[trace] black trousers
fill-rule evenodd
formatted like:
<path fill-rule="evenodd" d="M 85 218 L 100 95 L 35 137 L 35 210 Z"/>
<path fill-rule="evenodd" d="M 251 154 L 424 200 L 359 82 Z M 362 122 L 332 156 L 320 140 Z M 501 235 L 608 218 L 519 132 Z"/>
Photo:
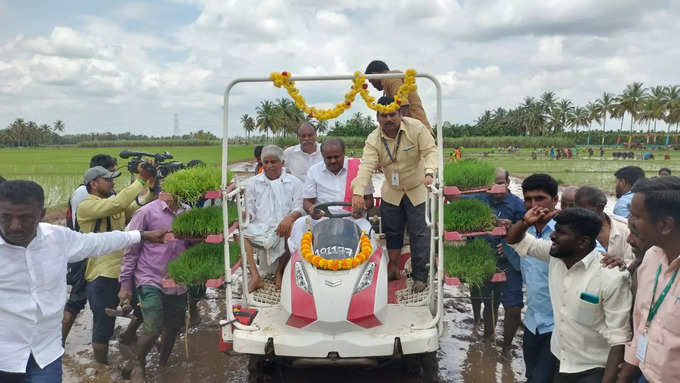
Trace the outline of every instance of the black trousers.
<path fill-rule="evenodd" d="M 407 195 L 404 195 L 398 206 L 388 203 L 383 200 L 380 205 L 380 210 L 383 229 L 386 235 L 387 250 L 401 249 L 403 247 L 404 229 L 406 227 L 410 240 L 411 260 L 413 271 L 412 276 L 414 280 L 421 281 L 427 281 L 428 273 L 428 267 L 430 255 L 430 232 L 425 223 L 425 203 L 422 203 L 417 206 L 413 206 Z"/>
<path fill-rule="evenodd" d="M 580 372 L 576 373 L 559 373 L 559 367 L 558 367 L 554 378 L 553 383 L 600 383 L 603 377 L 605 369 L 603 368 L 595 368 Z"/>
<path fill-rule="evenodd" d="M 552 332 L 543 334 L 534 334 L 524 327 L 523 344 L 523 351 L 526 369 L 527 383 L 549 383 L 553 381 L 553 377 L 557 369 L 557 359 L 550 350 L 550 345 Z"/>

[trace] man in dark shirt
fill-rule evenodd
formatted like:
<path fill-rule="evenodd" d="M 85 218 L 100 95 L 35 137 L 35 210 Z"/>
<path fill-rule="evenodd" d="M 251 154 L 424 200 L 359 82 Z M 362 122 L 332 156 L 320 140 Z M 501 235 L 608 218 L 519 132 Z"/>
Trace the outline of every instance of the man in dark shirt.
<path fill-rule="evenodd" d="M 488 282 L 475 293 L 471 291 L 474 312 L 479 312 L 480 306 L 484 302 L 484 312 L 485 336 L 491 336 L 495 331 L 495 320 L 492 324 L 492 319 L 497 317 L 498 305 L 502 303 L 505 311 L 503 349 L 507 350 L 512 345 L 512 341 L 521 322 L 521 310 L 523 306 L 522 279 L 519 255 L 502 239 L 495 237 L 485 237 L 496 248 L 499 256 L 497 263 L 497 268 L 506 273 L 506 282 L 494 283 Z M 500 222 L 507 226 L 522 219 L 525 213 L 524 202 L 518 197 L 506 190 L 506 193 L 497 195 L 483 194 L 473 196 L 483 201 L 491 207 Z M 509 171 L 499 167 L 496 174 L 495 183 L 509 187 L 510 183 Z M 491 315 L 492 306 L 489 301 L 492 294 L 494 298 L 493 305 L 493 317 Z"/>

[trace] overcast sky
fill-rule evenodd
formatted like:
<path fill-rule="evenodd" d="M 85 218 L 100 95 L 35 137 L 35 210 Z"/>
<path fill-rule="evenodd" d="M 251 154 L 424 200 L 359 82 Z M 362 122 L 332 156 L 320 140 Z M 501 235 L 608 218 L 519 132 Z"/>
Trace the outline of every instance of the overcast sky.
<path fill-rule="evenodd" d="M 377 1 L 355 0 L 333 1 L 275 1 L 187 0 L 143 2 L 76 0 L 60 1 L 0 0 L 0 126 L 4 127 L 18 117 L 44 124 L 63 119 L 67 133 L 126 132 L 165 136 L 173 131 L 173 114 L 178 113 L 181 133 L 205 129 L 221 136 L 222 94 L 227 83 L 237 77 L 268 76 L 270 72 L 287 70 L 295 74 L 348 74 L 364 69 L 371 59 L 382 59 L 395 69 L 411 68 L 436 75 L 443 85 L 443 119 L 458 123 L 473 122 L 484 109 L 517 106 L 524 97 L 550 90 L 579 104 L 596 99 L 605 91 L 617 93 L 632 81 L 642 81 L 646 86 L 680 84 L 679 1 L 597 0 L 539 0 Z M 235 87 L 230 111 L 237 134 L 243 134 L 237 120 L 242 113 L 252 113 L 260 100 L 286 96 L 269 83 Z M 350 82 L 299 84 L 308 103 L 324 107 L 342 100 Z M 430 119 L 434 120 L 434 88 L 425 80 L 417 82 Z M 368 109 L 357 101 L 345 115 Z"/>

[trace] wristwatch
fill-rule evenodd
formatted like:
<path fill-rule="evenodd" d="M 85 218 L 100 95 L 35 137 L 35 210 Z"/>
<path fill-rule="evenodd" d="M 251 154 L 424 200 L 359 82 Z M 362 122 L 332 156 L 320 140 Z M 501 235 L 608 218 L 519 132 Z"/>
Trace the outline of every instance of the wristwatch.
<path fill-rule="evenodd" d="M 139 230 L 140 235 L 140 239 L 143 240 L 144 234 L 144 230 Z"/>

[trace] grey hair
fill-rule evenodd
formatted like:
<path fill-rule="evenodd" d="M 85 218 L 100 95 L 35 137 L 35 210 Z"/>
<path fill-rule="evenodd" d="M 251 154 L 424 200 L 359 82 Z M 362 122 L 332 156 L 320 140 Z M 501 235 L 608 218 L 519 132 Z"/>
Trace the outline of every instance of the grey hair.
<path fill-rule="evenodd" d="M 275 145 L 267 145 L 262 148 L 261 157 L 264 161 L 265 158 L 271 157 L 275 157 L 282 161 L 283 161 L 283 151 L 279 146 Z"/>

